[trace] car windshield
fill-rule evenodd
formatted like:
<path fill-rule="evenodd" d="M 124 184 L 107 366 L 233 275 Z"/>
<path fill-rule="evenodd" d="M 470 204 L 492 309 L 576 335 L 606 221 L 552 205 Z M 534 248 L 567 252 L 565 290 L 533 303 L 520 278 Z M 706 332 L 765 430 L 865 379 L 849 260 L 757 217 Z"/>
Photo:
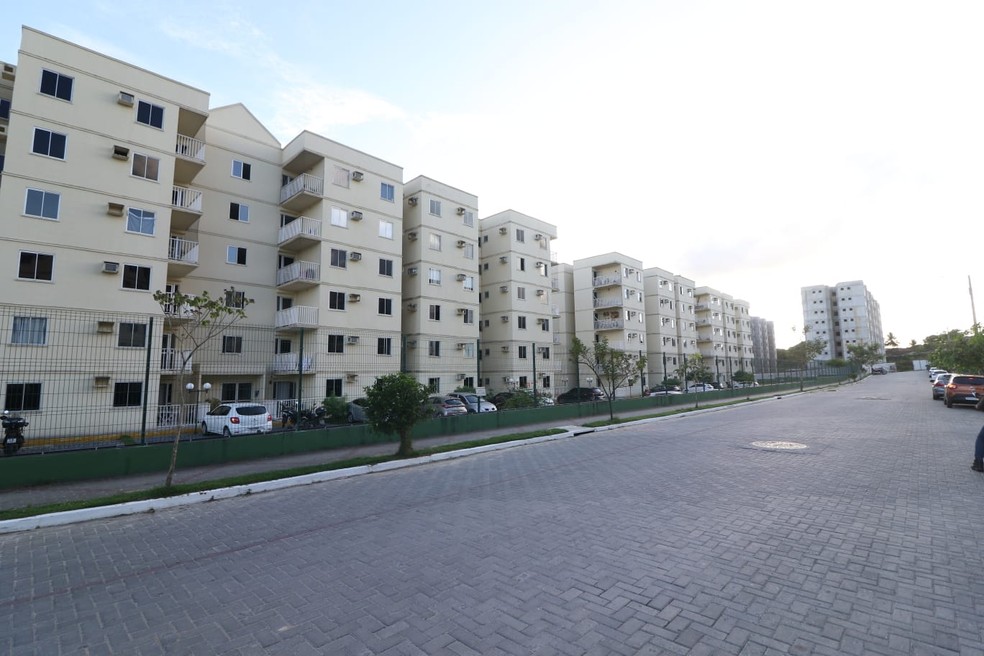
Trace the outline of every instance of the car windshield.
<path fill-rule="evenodd" d="M 237 414 L 242 415 L 248 416 L 266 414 L 267 410 L 264 406 L 256 405 L 251 405 L 249 406 L 242 406 L 237 408 Z"/>
<path fill-rule="evenodd" d="M 447 398 L 444 403 L 450 406 L 463 406 L 462 401 L 456 398 Z"/>
<path fill-rule="evenodd" d="M 974 385 L 984 385 L 984 377 L 980 376 L 959 376 L 952 379 L 952 382 L 959 384 Z"/>

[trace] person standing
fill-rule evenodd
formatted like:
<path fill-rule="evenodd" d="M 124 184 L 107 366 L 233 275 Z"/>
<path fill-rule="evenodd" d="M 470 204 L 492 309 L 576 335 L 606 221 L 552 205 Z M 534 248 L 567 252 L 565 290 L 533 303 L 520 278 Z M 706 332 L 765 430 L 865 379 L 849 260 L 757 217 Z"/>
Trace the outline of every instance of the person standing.
<path fill-rule="evenodd" d="M 971 468 L 975 471 L 980 472 L 984 472 L 984 427 L 983 425 L 977 436 L 975 444 L 974 460 Z M 984 410 L 984 398 L 981 398 L 975 406 L 975 409 L 980 410 Z"/>

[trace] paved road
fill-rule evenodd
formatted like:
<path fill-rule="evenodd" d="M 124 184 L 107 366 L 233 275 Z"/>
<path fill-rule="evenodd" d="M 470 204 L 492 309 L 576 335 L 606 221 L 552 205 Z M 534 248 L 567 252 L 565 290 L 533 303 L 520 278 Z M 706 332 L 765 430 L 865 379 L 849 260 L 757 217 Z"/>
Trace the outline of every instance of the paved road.
<path fill-rule="evenodd" d="M 926 376 L 914 373 L 872 377 L 858 385 L 434 464 L 146 515 L 15 534 L 0 539 L 0 653 L 23 654 L 743 654 L 984 654 L 984 578 L 982 571 L 984 476 L 970 471 L 972 442 L 984 415 L 932 402 Z M 784 441 L 806 445 L 801 449 L 762 448 L 752 443 Z"/>

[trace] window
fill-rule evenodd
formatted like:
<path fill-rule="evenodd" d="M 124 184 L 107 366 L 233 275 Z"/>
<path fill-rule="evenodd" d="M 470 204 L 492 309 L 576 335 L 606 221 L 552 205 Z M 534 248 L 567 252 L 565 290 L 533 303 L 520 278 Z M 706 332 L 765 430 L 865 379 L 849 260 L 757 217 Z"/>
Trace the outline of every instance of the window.
<path fill-rule="evenodd" d="M 330 309 L 341 310 L 345 310 L 345 305 L 346 297 L 345 293 L 336 291 L 329 291 L 329 305 Z"/>
<path fill-rule="evenodd" d="M 11 105 L 11 101 L 7 99 L 0 99 L 0 119 L 9 119 Z"/>
<path fill-rule="evenodd" d="M 11 338 L 11 344 L 40 345 L 46 345 L 47 318 L 43 317 L 22 317 L 14 316 Z"/>
<path fill-rule="evenodd" d="M 342 227 L 347 227 L 348 213 L 346 211 L 336 207 L 332 207 L 331 210 L 330 221 L 331 225 Z"/>
<path fill-rule="evenodd" d="M 40 93 L 71 102 L 72 98 L 73 86 L 74 78 L 48 70 L 42 70 Z"/>
<path fill-rule="evenodd" d="M 249 222 L 249 209 L 248 205 L 232 202 L 230 204 L 229 219 L 245 222 Z"/>
<path fill-rule="evenodd" d="M 246 265 L 247 251 L 246 247 L 227 246 L 227 263 L 231 264 Z"/>
<path fill-rule="evenodd" d="M 251 164 L 236 160 L 232 160 L 232 169 L 231 176 L 242 179 L 247 181 L 251 179 Z"/>
<path fill-rule="evenodd" d="M 342 397 L 343 393 L 343 381 L 339 377 L 334 379 L 326 379 L 326 388 L 325 397 Z"/>
<path fill-rule="evenodd" d="M 378 298 L 378 313 L 381 315 L 392 315 L 393 301 L 389 298 Z"/>
<path fill-rule="evenodd" d="M 137 122 L 150 126 L 163 129 L 163 122 L 164 108 L 144 101 L 138 101 Z"/>
<path fill-rule="evenodd" d="M 549 320 L 544 318 L 541 322 L 541 330 L 547 332 L 550 330 Z"/>
<path fill-rule="evenodd" d="M 380 258 L 379 263 L 379 275 L 391 277 L 393 276 L 393 260 L 385 259 Z"/>
<path fill-rule="evenodd" d="M 155 213 L 150 211 L 133 208 L 129 208 L 128 211 L 126 231 L 148 235 L 154 235 L 156 218 Z"/>
<path fill-rule="evenodd" d="M 476 353 L 476 348 L 475 344 L 471 343 L 465 343 L 464 350 L 464 356 L 467 358 L 474 358 Z"/>
<path fill-rule="evenodd" d="M 527 317 L 522 315 L 517 317 L 517 329 L 527 329 Z"/>
<path fill-rule="evenodd" d="M 33 153 L 59 159 L 65 159 L 67 139 L 66 135 L 39 128 L 35 128 L 32 149 Z"/>
<path fill-rule="evenodd" d="M 524 230 L 520 229 L 516 229 L 516 241 L 521 243 L 525 242 L 525 234 Z"/>
<path fill-rule="evenodd" d="M 527 359 L 527 349 L 528 347 L 524 345 L 517 346 L 518 359 Z"/>
<path fill-rule="evenodd" d="M 463 323 L 468 324 L 474 324 L 474 310 L 466 309 L 463 314 Z"/>
<path fill-rule="evenodd" d="M 241 354 L 243 351 L 243 340 L 242 336 L 234 336 L 224 335 L 222 338 L 222 353 L 237 354 Z"/>
<path fill-rule="evenodd" d="M 113 407 L 140 407 L 142 398 L 142 383 L 138 382 L 119 382 L 114 384 L 114 392 Z"/>
<path fill-rule="evenodd" d="M 57 220 L 59 217 L 60 199 L 60 194 L 46 191 L 28 188 L 26 192 L 25 208 L 24 213 L 28 216 Z"/>
<path fill-rule="evenodd" d="M 465 259 L 474 259 L 475 255 L 475 245 L 470 243 L 469 243 L 464 246 L 463 253 Z"/>
<path fill-rule="evenodd" d="M 379 237 L 389 239 L 393 239 L 393 222 L 385 220 L 379 220 Z"/>
<path fill-rule="evenodd" d="M 251 383 L 223 383 L 221 387 L 220 396 L 221 400 L 225 402 L 242 401 L 250 401 L 253 397 Z"/>
<path fill-rule="evenodd" d="M 517 263 L 517 269 L 520 271 L 525 271 L 525 258 L 521 257 L 519 257 Z"/>
<path fill-rule="evenodd" d="M 440 390 L 440 377 L 432 377 L 428 379 L 428 388 L 430 392 L 434 393 L 438 393 Z"/>
<path fill-rule="evenodd" d="M 330 251 L 330 264 L 332 267 L 343 268 L 347 268 L 347 251 L 333 248 Z"/>
<path fill-rule="evenodd" d="M 429 214 L 437 216 L 441 216 L 441 200 L 431 199 L 429 202 Z"/>
<path fill-rule="evenodd" d="M 144 178 L 150 180 L 157 181 L 159 177 L 159 169 L 160 159 L 141 154 L 134 153 L 132 163 L 131 172 L 133 176 Z"/>
<path fill-rule="evenodd" d="M 541 355 L 542 359 L 547 360 L 545 359 L 550 359 L 550 351 L 549 347 L 542 347 L 540 350 Z"/>
<path fill-rule="evenodd" d="M 517 299 L 521 300 L 525 300 L 526 297 L 525 292 L 525 287 L 517 287 Z"/>
<path fill-rule="evenodd" d="M 377 355 L 392 355 L 392 338 L 386 337 L 377 338 Z"/>
<path fill-rule="evenodd" d="M 432 233 L 429 236 L 429 247 L 431 250 L 442 251 L 442 239 L 440 234 Z"/>
<path fill-rule="evenodd" d="M 124 265 L 122 285 L 124 289 L 145 290 L 149 290 L 150 286 L 151 268 L 149 267 L 134 265 Z"/>
<path fill-rule="evenodd" d="M 464 214 L 463 222 L 465 226 L 474 227 L 474 212 L 466 210 Z"/>
<path fill-rule="evenodd" d="M 429 307 L 429 320 L 440 321 L 441 317 L 441 306 L 438 304 L 431 304 Z"/>
<path fill-rule="evenodd" d="M 350 170 L 335 166 L 332 181 L 334 185 L 340 186 L 348 189 L 350 185 Z"/>
<path fill-rule="evenodd" d="M 6 387 L 5 404 L 3 409 L 14 412 L 40 410 L 41 387 L 41 383 L 8 383 Z"/>
<path fill-rule="evenodd" d="M 118 344 L 119 347 L 132 347 L 141 348 L 147 346 L 147 325 L 139 323 L 125 323 L 121 322 L 119 325 Z"/>
<path fill-rule="evenodd" d="M 225 306 L 230 308 L 241 309 L 246 308 L 246 299 L 245 292 L 232 290 L 225 291 Z"/>
<path fill-rule="evenodd" d="M 441 342 L 437 340 L 431 340 L 428 344 L 428 350 L 429 356 L 436 357 L 440 357 L 440 348 Z"/>
<path fill-rule="evenodd" d="M 53 255 L 32 252 L 20 251 L 18 278 L 30 280 L 44 280 L 51 281 L 53 278 Z"/>
<path fill-rule="evenodd" d="M 395 198 L 395 189 L 394 185 L 388 183 L 382 182 L 380 186 L 380 198 L 385 201 L 394 202 Z"/>
<path fill-rule="evenodd" d="M 430 268 L 428 274 L 428 283 L 434 285 L 441 285 L 441 270 L 434 268 Z"/>
<path fill-rule="evenodd" d="M 463 282 L 463 288 L 466 290 L 473 291 L 475 288 L 475 276 L 466 276 Z"/>
<path fill-rule="evenodd" d="M 329 334 L 327 344 L 327 352 L 332 353 L 344 353 L 344 345 L 345 339 L 344 335 L 333 334 Z"/>

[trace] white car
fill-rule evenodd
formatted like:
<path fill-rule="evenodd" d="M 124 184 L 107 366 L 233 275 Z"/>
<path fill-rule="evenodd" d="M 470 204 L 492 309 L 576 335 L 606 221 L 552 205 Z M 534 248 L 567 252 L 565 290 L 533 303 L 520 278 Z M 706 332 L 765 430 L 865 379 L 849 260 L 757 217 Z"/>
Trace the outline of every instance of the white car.
<path fill-rule="evenodd" d="M 219 434 L 226 436 L 261 433 L 270 433 L 272 429 L 272 416 L 265 406 L 254 403 L 224 403 L 215 407 L 204 416 L 201 426 L 203 434 Z"/>
<path fill-rule="evenodd" d="M 686 388 L 686 393 L 707 392 L 716 391 L 712 385 L 705 383 L 696 383 L 691 385 Z"/>
<path fill-rule="evenodd" d="M 497 412 L 497 406 L 490 402 L 480 398 L 476 394 L 470 393 L 455 392 L 447 395 L 450 398 L 455 398 L 459 400 L 466 406 L 468 413 L 474 413 Z"/>

